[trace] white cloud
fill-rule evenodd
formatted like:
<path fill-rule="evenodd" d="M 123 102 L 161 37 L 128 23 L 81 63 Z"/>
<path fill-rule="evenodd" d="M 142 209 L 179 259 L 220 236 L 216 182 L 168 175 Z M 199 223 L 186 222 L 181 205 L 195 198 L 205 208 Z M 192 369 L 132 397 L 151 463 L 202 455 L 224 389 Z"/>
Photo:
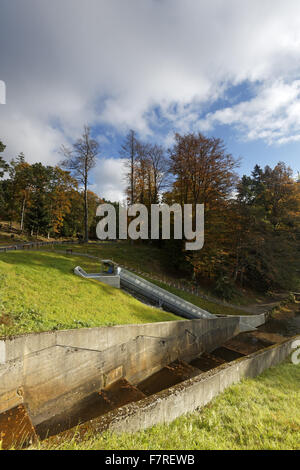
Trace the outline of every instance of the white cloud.
<path fill-rule="evenodd" d="M 1 135 L 0 139 L 7 145 L 6 155 L 7 159 L 13 158 L 22 152 L 24 153 L 28 162 L 33 163 L 39 161 L 45 164 L 58 164 L 62 158 L 57 151 L 61 145 L 66 142 L 63 132 L 55 129 L 45 122 L 41 122 L 31 117 L 25 116 L 27 115 L 15 115 L 1 122 Z"/>
<path fill-rule="evenodd" d="M 93 183 L 90 187 L 91 190 L 100 195 L 107 200 L 113 201 L 118 201 L 122 202 L 124 199 L 124 192 L 126 187 L 125 176 L 126 172 L 125 167 L 125 160 L 120 158 L 116 159 L 112 158 L 105 158 L 101 159 L 98 159 L 96 168 L 93 171 Z"/>
<path fill-rule="evenodd" d="M 198 124 L 205 130 L 211 129 L 216 123 L 221 124 L 231 125 L 241 130 L 246 139 L 251 140 L 262 139 L 270 144 L 275 143 L 280 144 L 299 140 L 300 124 L 300 80 L 295 80 L 288 84 L 281 81 L 276 81 L 270 85 L 264 84 L 257 89 L 257 93 L 255 97 L 247 101 L 241 102 L 231 107 L 228 107 L 209 114 Z"/>
<path fill-rule="evenodd" d="M 88 0 L 1 0 L 0 35 L 1 78 L 7 84 L 7 105 L 0 105 L 0 137 L 7 145 L 7 157 L 24 150 L 29 160 L 56 163 L 59 159 L 57 151 L 61 144 L 78 136 L 85 122 L 91 125 L 108 124 L 123 132 L 132 127 L 144 135 L 151 135 L 151 126 L 156 118 L 152 111 L 156 106 L 175 130 L 186 131 L 200 128 L 205 130 L 219 122 L 236 127 L 249 139 L 261 138 L 270 143 L 298 140 L 300 104 L 299 98 L 300 50 L 300 0 L 242 0 L 212 0 L 208 2 L 192 0 Z M 255 95 L 253 99 L 218 111 L 199 120 L 198 115 L 207 108 L 207 104 L 225 95 L 229 86 L 241 84 L 245 81 L 254 86 Z M 168 135 L 165 140 L 171 142 L 172 137 Z"/>

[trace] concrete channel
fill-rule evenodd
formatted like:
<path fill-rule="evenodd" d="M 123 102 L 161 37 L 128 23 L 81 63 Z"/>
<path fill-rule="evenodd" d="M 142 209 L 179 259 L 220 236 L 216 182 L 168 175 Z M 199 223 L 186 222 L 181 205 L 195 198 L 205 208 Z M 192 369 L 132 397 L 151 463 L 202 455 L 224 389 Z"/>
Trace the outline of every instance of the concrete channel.
<path fill-rule="evenodd" d="M 277 364 L 286 358 L 291 350 L 292 340 L 281 341 L 273 344 L 265 338 L 261 339 L 252 333 L 242 333 L 232 340 L 225 342 L 223 346 L 216 349 L 210 353 L 205 353 L 189 362 L 177 360 L 169 364 L 135 386 L 125 379 L 119 380 L 98 395 L 96 402 L 100 404 L 101 414 L 97 408 L 92 407 L 94 412 L 98 416 L 84 416 L 84 411 L 74 409 L 73 422 L 61 421 L 60 426 L 54 428 L 42 426 L 36 430 L 42 438 L 53 434 L 53 440 L 58 442 L 74 435 L 81 440 L 87 432 L 99 432 L 109 429 L 117 432 L 136 431 L 160 423 L 166 423 L 185 413 L 190 412 L 206 404 L 215 396 L 229 386 L 246 377 L 254 377 L 262 372 L 267 368 Z M 81 424 L 77 427 L 79 415 Z"/>
<path fill-rule="evenodd" d="M 166 322 L 45 332 L 0 339 L 0 440 L 3 448 L 23 447 L 38 439 L 50 439 L 57 441 L 76 434 L 79 440 L 88 432 L 101 432 L 108 429 L 118 432 L 140 430 L 156 424 L 169 422 L 179 416 L 203 406 L 224 389 L 245 377 L 254 377 L 268 368 L 285 360 L 291 352 L 293 343 L 299 336 L 290 339 L 258 330 L 267 320 L 267 314 L 236 316 L 216 316 L 197 311 L 194 305 L 187 315 L 194 314 L 196 318 Z M 165 295 L 164 299 L 181 309 L 185 307 L 183 301 L 175 296 L 165 297 L 167 292 L 136 276 L 126 274 L 126 278 L 130 277 L 130 282 L 157 295 Z"/>
<path fill-rule="evenodd" d="M 125 355 L 119 355 L 121 349 L 108 349 L 106 357 L 90 349 L 88 354 L 83 346 L 93 337 L 86 331 L 77 330 L 56 332 L 56 345 L 42 348 L 53 341 L 55 335 L 44 334 L 15 338 L 16 345 L 7 343 L 6 351 L 8 360 L 0 366 L 1 383 L 0 388 L 0 431 L 3 447 L 8 448 L 13 444 L 19 447 L 27 445 L 37 439 L 49 438 L 57 442 L 75 434 L 80 439 L 89 431 L 101 432 L 108 429 L 118 432 L 140 430 L 159 423 L 168 422 L 183 414 L 194 410 L 204 405 L 227 387 L 245 377 L 254 377 L 266 369 L 283 361 L 291 353 L 293 341 L 300 337 L 288 339 L 276 335 L 260 334 L 259 330 L 234 334 L 234 323 L 227 324 L 227 338 L 213 339 L 213 331 L 206 324 L 206 333 L 202 337 L 206 342 L 204 347 L 189 333 L 180 338 L 181 350 L 172 351 L 172 341 L 167 345 L 168 355 L 157 356 L 158 348 L 165 349 L 162 343 L 153 349 L 135 343 L 134 349 L 125 349 Z M 213 320 L 193 320 L 177 322 L 165 322 L 160 324 L 161 333 L 166 334 L 165 325 L 169 323 L 170 333 L 174 333 L 174 323 L 183 325 L 177 332 L 183 331 L 189 322 L 191 330 L 196 331 L 196 326 L 190 323 L 209 322 Z M 94 341 L 102 336 L 102 342 L 110 343 L 113 337 L 108 330 L 104 340 L 104 327 L 100 333 L 93 331 Z M 156 363 L 150 365 L 145 359 L 151 349 L 156 358 Z M 84 334 L 73 339 L 75 347 L 66 346 L 75 332 Z M 120 329 L 119 339 L 126 334 L 122 327 L 108 327 L 107 330 Z M 110 362 L 105 370 L 105 363 L 109 356 L 114 358 L 114 363 Z M 156 324 L 143 325 L 131 325 L 131 327 L 152 327 Z M 176 334 L 176 343 L 181 336 Z M 85 351 L 83 362 L 81 355 Z M 89 371 L 83 375 L 84 369 Z M 138 356 L 142 358 L 139 363 Z"/>

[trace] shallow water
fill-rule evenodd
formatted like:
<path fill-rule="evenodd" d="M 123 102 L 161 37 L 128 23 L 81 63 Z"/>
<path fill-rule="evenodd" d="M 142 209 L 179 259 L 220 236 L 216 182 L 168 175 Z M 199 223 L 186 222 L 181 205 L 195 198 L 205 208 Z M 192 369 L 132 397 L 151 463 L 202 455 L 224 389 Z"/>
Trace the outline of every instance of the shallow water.
<path fill-rule="evenodd" d="M 295 336 L 300 334 L 300 313 L 291 318 L 281 319 L 270 319 L 266 324 L 259 328 L 260 331 L 264 331 L 270 333 L 275 333 L 280 334 L 286 337 L 290 337 Z"/>

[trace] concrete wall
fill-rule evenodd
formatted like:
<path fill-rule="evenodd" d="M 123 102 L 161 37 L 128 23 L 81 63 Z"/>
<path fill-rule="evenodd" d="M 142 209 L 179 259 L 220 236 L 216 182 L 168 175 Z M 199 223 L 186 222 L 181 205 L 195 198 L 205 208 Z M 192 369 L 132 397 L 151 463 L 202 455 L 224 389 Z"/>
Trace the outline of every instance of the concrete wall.
<path fill-rule="evenodd" d="M 233 336 L 239 333 L 241 324 L 248 323 L 250 329 L 265 323 L 265 314 L 239 317 L 234 316 L 230 317 L 217 317 L 216 319 L 161 322 L 145 324 L 125 325 L 119 325 L 111 327 L 104 327 L 86 328 L 54 331 L 39 333 L 26 334 L 9 338 L 0 339 L 0 365 L 57 345 L 74 347 L 100 351 L 116 345 L 124 343 L 137 336 L 142 335 L 158 337 L 167 337 L 178 334 L 178 332 L 187 329 L 202 336 L 209 331 L 220 331 L 225 328 L 224 333 L 226 337 L 234 330 Z M 207 349 L 210 347 L 207 336 L 204 345 Z M 211 342 L 214 347 L 214 337 L 213 335 Z"/>
<path fill-rule="evenodd" d="M 116 288 L 120 288 L 120 276 L 116 275 L 105 275 L 107 276 L 101 275 L 103 276 L 98 276 L 97 279 L 98 281 Z"/>
<path fill-rule="evenodd" d="M 288 357 L 292 350 L 291 345 L 300 336 L 288 340 L 234 361 L 220 366 L 212 371 L 207 372 L 174 386 L 155 395 L 144 399 L 136 403 L 132 403 L 82 425 L 75 431 L 78 438 L 88 432 L 99 432 L 109 429 L 115 432 L 134 432 L 161 423 L 168 423 L 186 413 L 191 412 L 207 404 L 216 396 L 230 386 L 247 377 L 254 377 L 260 374 L 265 370 L 282 362 Z M 70 430 L 65 433 L 74 435 L 74 431 Z"/>
<path fill-rule="evenodd" d="M 264 313 L 256 315 L 244 315 L 239 317 L 240 321 L 240 331 L 242 332 L 254 330 L 256 328 L 262 325 L 266 322 L 266 318 L 268 314 Z"/>
<path fill-rule="evenodd" d="M 0 369 L 0 413 L 21 403 L 27 403 L 34 424 L 37 424 L 72 405 L 89 394 L 113 382 L 121 377 L 126 377 L 131 383 L 136 384 L 169 363 L 178 358 L 189 360 L 196 357 L 204 351 L 210 351 L 221 345 L 228 339 L 239 333 L 239 317 L 226 317 L 214 319 L 166 322 L 58 331 L 53 332 L 25 335 L 0 341 L 1 364 Z"/>

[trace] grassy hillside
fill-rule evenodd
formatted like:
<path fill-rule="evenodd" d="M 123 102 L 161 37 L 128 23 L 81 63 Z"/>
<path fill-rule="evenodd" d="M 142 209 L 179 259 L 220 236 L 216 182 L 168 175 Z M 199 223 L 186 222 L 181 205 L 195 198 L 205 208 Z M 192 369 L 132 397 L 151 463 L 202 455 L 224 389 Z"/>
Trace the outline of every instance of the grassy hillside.
<path fill-rule="evenodd" d="M 172 292 L 172 288 L 169 288 L 167 283 L 189 285 L 189 279 L 185 276 L 171 269 L 169 260 L 164 253 L 164 251 L 151 244 L 137 243 L 139 242 L 131 243 L 130 241 L 106 242 L 95 241 L 87 244 L 80 244 L 72 245 L 73 250 L 79 252 L 97 256 L 102 259 L 107 258 L 111 259 L 120 264 L 126 265 L 130 269 L 141 271 L 149 275 L 151 279 L 156 278 L 165 285 L 163 287 Z M 237 305 L 237 309 L 226 308 L 218 306 L 216 303 L 203 300 L 198 296 L 191 296 L 188 300 L 193 303 L 216 314 L 242 314 L 238 307 L 269 301 L 268 296 L 243 288 L 237 288 L 231 303 Z M 0 245 L 21 243 L 28 241 L 52 241 L 41 237 L 38 240 L 25 234 L 21 234 L 16 223 L 11 230 L 7 222 L 0 222 Z M 201 287 L 198 283 L 197 288 L 200 293 L 214 297 L 213 289 L 211 285 L 206 284 Z M 62 250 L 66 250 L 66 245 L 55 245 L 55 249 Z M 176 294 L 185 298 L 185 294 L 178 288 Z M 13 235 L 13 239 L 9 238 Z"/>
<path fill-rule="evenodd" d="M 214 314 L 229 315 L 245 315 L 246 313 L 238 308 L 221 305 L 205 299 L 193 294 L 188 293 L 176 287 L 169 286 L 166 282 L 174 282 L 174 278 L 166 274 L 166 269 L 161 259 L 162 254 L 161 250 L 150 245 L 138 244 L 132 245 L 128 242 L 108 243 L 96 243 L 72 245 L 73 251 L 96 256 L 102 259 L 110 259 L 122 265 L 126 265 L 128 269 L 132 269 L 143 272 L 148 275 L 145 278 L 174 294 Z M 54 247 L 55 250 L 66 250 L 66 245 L 59 245 Z M 258 300 L 257 298 L 251 298 L 247 297 L 248 302 Z M 161 282 L 152 278 L 157 275 L 161 280 Z M 49 246 L 47 249 L 50 251 L 54 248 Z"/>
<path fill-rule="evenodd" d="M 40 241 L 47 241 L 52 240 L 41 236 L 37 237 L 32 237 L 26 233 L 22 232 L 19 227 L 19 224 L 15 223 L 10 224 L 10 222 L 0 221 L 0 245 L 9 245 L 20 244 L 25 243 L 29 241 L 33 242 Z"/>
<path fill-rule="evenodd" d="M 133 244 L 128 241 L 110 242 L 93 242 L 81 244 L 75 244 L 67 248 L 72 248 L 74 251 L 93 255 L 103 259 L 105 258 L 114 260 L 116 263 L 125 264 L 130 268 L 138 269 L 150 274 L 155 274 L 167 277 L 167 271 L 163 257 L 163 251 L 153 245 L 134 242 Z M 55 245 L 55 249 L 65 250 L 67 245 Z M 50 246 L 48 250 L 52 250 Z"/>
<path fill-rule="evenodd" d="M 59 437 L 41 443 L 39 447 L 43 449 L 117 449 L 121 450 L 144 449 L 168 450 L 233 449 L 300 449 L 300 365 L 296 366 L 291 363 L 286 363 L 268 370 L 256 379 L 247 379 L 240 383 L 229 388 L 201 410 L 178 418 L 169 425 L 158 425 L 148 430 L 131 434 L 127 433 L 119 435 L 106 432 L 101 435 L 91 435 L 81 442 L 76 442 L 76 435 L 72 440 L 60 442 Z"/>
<path fill-rule="evenodd" d="M 0 336 L 16 334 L 34 331 L 44 331 L 54 329 L 85 327 L 120 324 L 141 323 L 174 320 L 179 320 L 179 317 L 145 305 L 120 290 L 116 289 L 93 280 L 85 280 L 74 275 L 73 270 L 76 265 L 80 265 L 88 271 L 99 270 L 99 266 L 87 258 L 43 252 L 17 252 L 0 253 Z"/>

